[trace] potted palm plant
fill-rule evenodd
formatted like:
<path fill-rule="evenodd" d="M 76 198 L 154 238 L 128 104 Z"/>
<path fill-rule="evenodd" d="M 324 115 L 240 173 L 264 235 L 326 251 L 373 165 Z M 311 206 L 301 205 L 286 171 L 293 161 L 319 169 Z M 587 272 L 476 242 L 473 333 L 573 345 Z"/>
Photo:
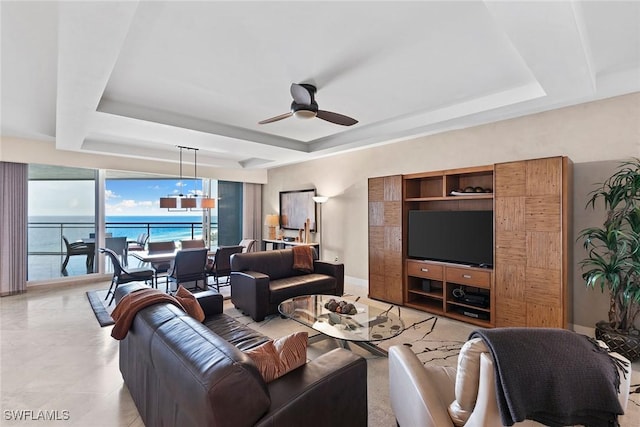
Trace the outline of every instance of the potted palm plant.
<path fill-rule="evenodd" d="M 610 298 L 608 320 L 596 323 L 596 338 L 603 340 L 613 350 L 633 361 L 640 358 L 640 331 L 634 327 L 640 313 L 640 159 L 634 159 L 622 163 L 613 175 L 600 184 L 590 194 L 587 206 L 595 209 L 598 201 L 603 202 L 606 210 L 606 218 L 602 226 L 587 228 L 581 231 L 579 236 L 588 255 L 580 262 L 586 286 L 593 289 L 600 288 L 602 292 L 608 291 Z"/>

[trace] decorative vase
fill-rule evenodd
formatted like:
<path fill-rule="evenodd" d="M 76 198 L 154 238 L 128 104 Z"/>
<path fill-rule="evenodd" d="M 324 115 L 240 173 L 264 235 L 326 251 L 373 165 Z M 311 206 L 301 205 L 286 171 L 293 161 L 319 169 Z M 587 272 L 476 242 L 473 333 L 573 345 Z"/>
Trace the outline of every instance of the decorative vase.
<path fill-rule="evenodd" d="M 617 352 L 628 359 L 632 362 L 636 360 L 640 359 L 640 331 L 634 330 L 636 334 L 621 333 L 611 328 L 608 322 L 604 321 L 600 321 L 596 325 L 595 333 L 596 339 L 601 340 L 609 347 L 611 351 Z"/>

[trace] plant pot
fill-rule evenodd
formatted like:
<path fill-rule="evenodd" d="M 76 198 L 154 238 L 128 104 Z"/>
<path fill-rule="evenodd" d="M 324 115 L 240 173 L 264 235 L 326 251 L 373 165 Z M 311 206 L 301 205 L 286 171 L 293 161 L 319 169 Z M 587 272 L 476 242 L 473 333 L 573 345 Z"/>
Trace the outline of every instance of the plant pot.
<path fill-rule="evenodd" d="M 610 349 L 610 350 L 621 354 L 632 362 L 636 360 L 640 359 L 640 331 L 634 330 L 635 334 L 623 333 L 619 331 L 612 329 L 609 323 L 605 321 L 601 321 L 596 324 L 595 333 L 596 339 L 602 340 Z"/>

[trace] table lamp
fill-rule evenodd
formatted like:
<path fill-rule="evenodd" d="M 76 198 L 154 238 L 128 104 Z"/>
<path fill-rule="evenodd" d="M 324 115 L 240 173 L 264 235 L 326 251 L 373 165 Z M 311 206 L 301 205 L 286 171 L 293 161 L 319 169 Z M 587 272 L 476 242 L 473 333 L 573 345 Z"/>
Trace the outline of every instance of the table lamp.
<path fill-rule="evenodd" d="M 269 214 L 271 215 L 267 215 L 265 221 L 265 225 L 268 227 L 269 231 L 268 239 L 273 240 L 277 239 L 276 238 L 276 228 L 279 224 L 279 219 L 278 215 L 274 214 Z"/>

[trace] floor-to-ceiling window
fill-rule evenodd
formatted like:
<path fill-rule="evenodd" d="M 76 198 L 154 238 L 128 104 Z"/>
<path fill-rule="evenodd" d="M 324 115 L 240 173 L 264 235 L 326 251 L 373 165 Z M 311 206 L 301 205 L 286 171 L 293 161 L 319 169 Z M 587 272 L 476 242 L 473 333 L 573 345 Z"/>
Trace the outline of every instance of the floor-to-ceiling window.
<path fill-rule="evenodd" d="M 175 196 L 179 194 L 202 196 L 201 186 L 197 184 L 197 190 L 191 189 L 192 181 L 187 184 L 177 178 L 123 178 L 121 173 L 108 172 L 105 184 L 105 231 L 115 237 L 126 236 L 128 240 L 135 240 L 141 234 L 147 234 L 149 242 L 170 241 L 177 241 L 191 239 L 203 239 L 206 235 L 204 224 L 210 224 L 203 221 L 204 213 L 210 214 L 212 234 L 217 237 L 217 207 L 206 211 L 199 209 L 164 209 L 159 207 L 159 197 Z M 211 197 L 216 198 L 217 185 L 211 185 Z"/>
<path fill-rule="evenodd" d="M 29 165 L 28 205 L 28 280 L 44 280 L 58 277 L 84 275 L 93 272 L 94 266 L 92 260 L 87 258 L 92 256 L 83 252 L 85 245 L 77 244 L 95 232 L 95 187 L 96 171 L 91 169 L 74 168 L 38 165 Z M 67 259 L 67 246 L 65 238 L 69 244 L 74 246 Z"/>
<path fill-rule="evenodd" d="M 144 233 L 149 234 L 149 241 L 178 241 L 186 239 L 205 239 L 210 247 L 236 244 L 243 238 L 242 221 L 242 206 L 243 200 L 242 183 L 212 180 L 183 180 L 116 171 L 101 171 L 90 169 L 37 165 L 29 165 L 29 204 L 28 281 L 43 280 L 68 276 L 77 276 L 99 271 L 97 259 L 88 253 L 83 244 L 95 251 L 99 235 L 106 237 L 124 237 L 131 242 Z M 204 193 L 215 199 L 215 208 L 203 210 L 162 209 L 158 206 L 160 197 L 182 194 L 201 197 Z M 73 247 L 69 249 L 64 239 Z"/>

